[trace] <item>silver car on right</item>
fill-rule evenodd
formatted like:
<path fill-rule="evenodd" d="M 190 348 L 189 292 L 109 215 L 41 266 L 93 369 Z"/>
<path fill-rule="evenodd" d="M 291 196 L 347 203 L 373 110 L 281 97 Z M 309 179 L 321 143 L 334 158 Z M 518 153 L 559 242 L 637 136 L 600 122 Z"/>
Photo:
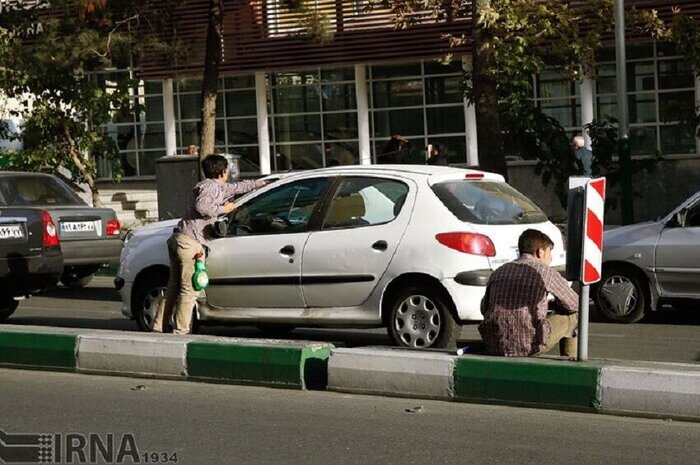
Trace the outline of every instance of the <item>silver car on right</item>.
<path fill-rule="evenodd" d="M 700 191 L 693 195 L 666 216 L 655 221 L 626 226 L 605 232 L 603 254 L 603 273 L 601 281 L 592 288 L 592 296 L 599 314 L 608 321 L 627 323 L 637 322 L 650 310 L 656 310 L 667 303 L 681 309 L 700 311 Z"/>

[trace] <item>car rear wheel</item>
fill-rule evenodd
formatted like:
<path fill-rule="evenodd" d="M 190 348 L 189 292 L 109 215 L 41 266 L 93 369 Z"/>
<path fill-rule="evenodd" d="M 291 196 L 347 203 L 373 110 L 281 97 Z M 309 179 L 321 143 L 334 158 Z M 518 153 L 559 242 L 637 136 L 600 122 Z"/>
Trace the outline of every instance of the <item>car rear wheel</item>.
<path fill-rule="evenodd" d="M 593 299 L 597 310 L 601 317 L 607 321 L 623 323 L 633 323 L 642 319 L 646 309 L 646 295 L 644 287 L 645 282 L 636 270 L 626 267 L 612 266 L 604 269 L 602 279 L 593 289 Z"/>
<path fill-rule="evenodd" d="M 137 285 L 133 294 L 132 304 L 133 314 L 138 327 L 141 331 L 148 332 L 152 331 L 156 313 L 160 304 L 164 299 L 167 288 L 168 276 L 164 273 L 157 273 L 146 278 Z M 199 326 L 196 317 L 196 310 L 193 308 L 192 324 L 190 329 L 192 333 L 196 332 Z"/>
<path fill-rule="evenodd" d="M 461 325 L 457 322 L 443 296 L 433 288 L 420 286 L 404 288 L 395 293 L 391 301 L 389 317 L 387 324 L 389 334 L 395 344 L 401 346 L 415 348 L 437 348 L 454 347 L 461 332 Z"/>
<path fill-rule="evenodd" d="M 0 297 L 0 321 L 3 321 L 7 319 L 14 313 L 20 303 L 11 297 Z"/>

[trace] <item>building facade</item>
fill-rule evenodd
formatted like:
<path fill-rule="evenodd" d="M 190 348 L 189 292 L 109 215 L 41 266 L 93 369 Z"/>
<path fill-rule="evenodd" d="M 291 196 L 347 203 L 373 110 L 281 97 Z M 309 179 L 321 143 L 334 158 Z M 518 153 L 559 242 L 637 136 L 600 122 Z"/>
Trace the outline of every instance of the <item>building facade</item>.
<path fill-rule="evenodd" d="M 233 0 L 225 2 L 223 47 L 216 122 L 216 151 L 238 155 L 243 176 L 264 175 L 273 172 L 346 164 L 373 164 L 392 135 L 399 134 L 413 142 L 412 162 L 421 162 L 426 144 L 440 141 L 448 147 L 450 163 L 457 166 L 479 166 L 475 112 L 463 96 L 463 71 L 470 68 L 470 44 L 451 49 L 445 36 L 469 32 L 471 18 L 435 21 L 429 14 L 416 14 L 411 28 L 396 29 L 392 11 L 375 7 L 367 0 L 316 0 L 313 7 L 324 16 L 334 40 L 324 45 L 300 35 L 300 14 L 288 9 L 289 0 Z M 198 145 L 201 81 L 209 1 L 193 0 L 186 2 L 173 14 L 178 37 L 191 46 L 187 62 L 173 64 L 151 59 L 130 70 L 108 70 L 99 76 L 108 84 L 127 77 L 139 79 L 132 91 L 138 112 L 121 116 L 102 128 L 118 142 L 124 176 L 122 185 L 155 186 L 155 161 L 162 156 L 186 153 L 188 145 Z M 660 185 L 665 197 L 641 190 L 644 218 L 659 214 L 700 186 L 700 147 L 698 139 L 682 125 L 677 110 L 679 102 L 700 101 L 700 81 L 670 44 L 629 37 L 627 49 L 627 62 L 630 135 L 633 158 L 659 154 L 672 161 L 643 186 Z M 595 79 L 572 81 L 553 68 L 533 78 L 533 100 L 544 113 L 557 119 L 571 136 L 582 133 L 584 126 L 595 118 L 617 115 L 615 57 L 612 44 L 601 51 Z M 563 212 L 549 188 L 544 188 L 534 172 L 535 161 L 508 156 L 510 182 L 553 214 Z M 700 1 L 678 0 L 627 0 L 626 7 L 654 7 L 665 20 L 671 16 L 672 8 L 680 5 L 684 14 L 700 16 Z M 99 164 L 99 174 L 104 185 L 112 183 L 108 163 Z M 448 65 L 437 60 L 449 53 L 455 57 Z"/>

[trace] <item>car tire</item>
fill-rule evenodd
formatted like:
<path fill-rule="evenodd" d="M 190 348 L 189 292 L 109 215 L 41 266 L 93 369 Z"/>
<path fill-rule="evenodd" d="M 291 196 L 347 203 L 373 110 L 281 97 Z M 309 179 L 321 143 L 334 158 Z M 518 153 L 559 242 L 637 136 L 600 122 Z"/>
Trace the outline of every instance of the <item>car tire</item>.
<path fill-rule="evenodd" d="M 94 276 L 94 273 L 89 275 L 78 278 L 71 279 L 70 277 L 65 276 L 61 276 L 61 282 L 65 287 L 74 288 L 81 288 L 85 286 L 90 283 Z"/>
<path fill-rule="evenodd" d="M 72 288 L 82 288 L 91 282 L 98 267 L 93 265 L 83 266 L 66 267 L 61 275 L 60 280 L 64 286 Z"/>
<path fill-rule="evenodd" d="M 146 332 L 152 332 L 153 328 L 153 322 L 160 300 L 164 298 L 167 287 L 168 279 L 168 275 L 164 273 L 156 273 L 147 277 L 137 284 L 134 289 L 132 301 L 132 312 L 139 330 Z M 196 333 L 199 327 L 199 323 L 194 308 L 190 333 Z"/>
<path fill-rule="evenodd" d="M 454 348 L 461 331 L 461 326 L 457 321 L 452 312 L 446 298 L 434 288 L 423 286 L 411 286 L 398 290 L 391 298 L 389 309 L 387 327 L 389 335 L 395 344 L 399 346 L 415 348 Z"/>
<path fill-rule="evenodd" d="M 629 267 L 621 266 L 611 266 L 604 268 L 601 281 L 592 288 L 593 299 L 598 313 L 605 321 L 630 324 L 641 320 L 644 316 L 647 304 L 647 293 L 645 287 L 647 283 L 641 272 Z"/>
<path fill-rule="evenodd" d="M 11 297 L 0 297 L 0 321 L 3 321 L 9 318 L 16 310 L 19 304 L 19 302 L 15 300 Z"/>

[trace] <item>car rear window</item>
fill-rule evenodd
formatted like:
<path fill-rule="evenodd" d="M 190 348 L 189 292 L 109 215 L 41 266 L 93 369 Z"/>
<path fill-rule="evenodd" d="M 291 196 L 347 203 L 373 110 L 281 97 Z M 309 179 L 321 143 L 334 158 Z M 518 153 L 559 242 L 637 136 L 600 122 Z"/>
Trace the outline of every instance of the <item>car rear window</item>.
<path fill-rule="evenodd" d="M 433 191 L 446 207 L 461 221 L 480 224 L 523 224 L 540 223 L 548 220 L 546 215 L 529 199 L 504 182 L 457 180 L 438 183 L 432 186 Z"/>
<path fill-rule="evenodd" d="M 7 206 L 70 205 L 86 205 L 65 183 L 58 179 L 51 176 L 30 176 L 22 175 L 13 177 L 7 176 L 0 177 L 0 204 Z"/>

